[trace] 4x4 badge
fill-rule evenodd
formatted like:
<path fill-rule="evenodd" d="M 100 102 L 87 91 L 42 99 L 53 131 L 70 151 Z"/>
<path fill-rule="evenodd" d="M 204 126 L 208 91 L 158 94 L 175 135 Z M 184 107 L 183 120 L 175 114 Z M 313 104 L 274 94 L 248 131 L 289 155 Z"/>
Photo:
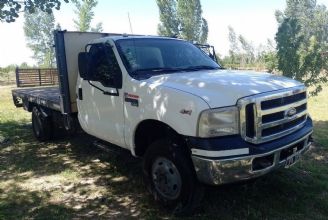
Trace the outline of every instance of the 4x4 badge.
<path fill-rule="evenodd" d="M 189 110 L 183 109 L 179 112 L 182 114 L 192 115 L 190 114 L 192 114 L 192 110 Z"/>

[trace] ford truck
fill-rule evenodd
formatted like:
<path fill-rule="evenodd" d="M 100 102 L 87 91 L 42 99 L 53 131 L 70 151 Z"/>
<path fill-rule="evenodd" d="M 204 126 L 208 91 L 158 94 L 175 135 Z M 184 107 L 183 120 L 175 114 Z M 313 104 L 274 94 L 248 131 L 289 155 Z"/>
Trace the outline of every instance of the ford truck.
<path fill-rule="evenodd" d="M 190 213 L 201 198 L 203 185 L 219 185 L 256 178 L 279 168 L 293 166 L 310 147 L 313 127 L 308 111 L 306 87 L 301 83 L 292 79 L 272 74 L 226 70 L 217 63 L 213 55 L 206 54 L 202 48 L 185 40 L 164 37 L 80 32 L 56 31 L 54 35 L 59 81 L 59 87 L 16 89 L 12 91 L 14 104 L 32 113 L 32 126 L 35 137 L 42 142 L 51 139 L 54 127 L 61 123 L 67 130 L 74 130 L 78 125 L 87 133 L 99 139 L 129 150 L 134 156 L 143 158 L 143 176 L 146 186 L 157 201 L 179 214 Z"/>

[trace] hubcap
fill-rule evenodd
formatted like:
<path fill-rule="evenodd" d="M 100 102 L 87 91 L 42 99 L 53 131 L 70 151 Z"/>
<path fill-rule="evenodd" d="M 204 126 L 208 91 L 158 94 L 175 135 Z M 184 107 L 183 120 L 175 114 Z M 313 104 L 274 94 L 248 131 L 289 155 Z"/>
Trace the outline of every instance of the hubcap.
<path fill-rule="evenodd" d="M 155 188 L 164 198 L 171 200 L 177 199 L 180 193 L 182 183 L 180 174 L 178 170 L 174 164 L 169 160 L 165 158 L 161 157 L 155 160 L 152 166 L 152 177 Z"/>

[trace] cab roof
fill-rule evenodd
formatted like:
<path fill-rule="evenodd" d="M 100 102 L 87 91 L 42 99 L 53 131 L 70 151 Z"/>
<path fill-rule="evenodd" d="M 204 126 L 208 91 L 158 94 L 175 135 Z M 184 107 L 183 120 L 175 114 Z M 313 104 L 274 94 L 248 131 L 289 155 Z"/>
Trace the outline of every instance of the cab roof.
<path fill-rule="evenodd" d="M 135 39 L 164 39 L 179 40 L 183 40 L 181 39 L 169 37 L 158 36 L 146 35 L 133 35 L 124 34 L 120 35 L 111 35 L 104 37 L 96 39 L 90 42 L 93 43 L 100 43 L 105 41 L 108 40 L 119 41 L 117 40 Z"/>

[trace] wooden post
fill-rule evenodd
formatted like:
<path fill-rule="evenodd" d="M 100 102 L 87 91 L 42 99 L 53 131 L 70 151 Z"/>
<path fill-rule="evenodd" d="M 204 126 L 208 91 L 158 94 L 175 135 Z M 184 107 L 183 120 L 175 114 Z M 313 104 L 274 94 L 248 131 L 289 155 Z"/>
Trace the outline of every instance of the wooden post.
<path fill-rule="evenodd" d="M 19 70 L 18 65 L 15 70 L 16 76 L 16 83 L 17 87 L 20 87 L 19 72 Z"/>
<path fill-rule="evenodd" d="M 41 77 L 41 71 L 42 70 L 38 69 L 39 81 L 39 85 L 42 86 Z"/>

